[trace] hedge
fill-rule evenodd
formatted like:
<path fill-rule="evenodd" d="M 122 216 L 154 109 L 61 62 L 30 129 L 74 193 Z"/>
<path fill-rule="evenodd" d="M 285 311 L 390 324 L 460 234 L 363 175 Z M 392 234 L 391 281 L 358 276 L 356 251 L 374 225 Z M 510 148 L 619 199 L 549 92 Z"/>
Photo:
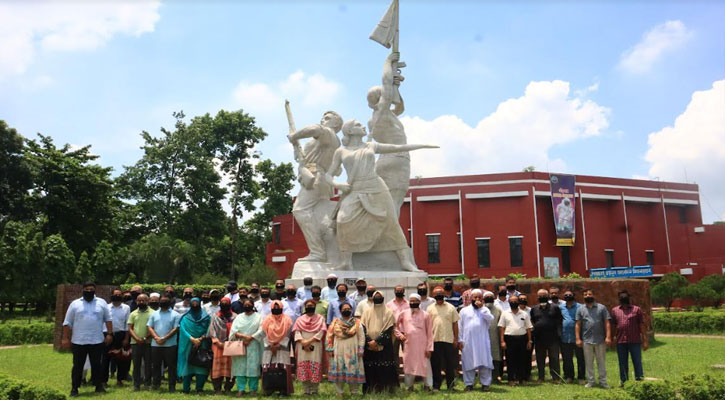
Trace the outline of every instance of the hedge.
<path fill-rule="evenodd" d="M 52 343 L 54 336 L 54 323 L 48 323 L 41 322 L 28 324 L 10 323 L 0 324 L 0 346 L 30 344 L 39 344 Z"/>
<path fill-rule="evenodd" d="M 721 310 L 707 310 L 702 312 L 661 312 L 653 313 L 653 324 L 655 333 L 676 333 L 725 334 L 725 311 Z"/>
<path fill-rule="evenodd" d="M 593 399 L 600 400 L 706 400 L 725 399 L 725 379 L 708 375 L 701 376 L 689 375 L 678 381 L 651 381 L 627 383 L 623 390 L 618 389 L 606 391 L 591 391 L 585 394 L 576 394 L 572 398 L 578 400 L 589 400 Z"/>
<path fill-rule="evenodd" d="M 172 285 L 175 289 L 175 295 L 180 298 L 184 288 L 189 287 L 194 289 L 195 294 L 199 295 L 204 291 L 209 291 L 213 289 L 219 290 L 223 293 L 226 293 L 225 285 L 212 285 L 190 284 L 178 284 Z M 154 284 L 145 284 L 138 283 L 134 284 L 124 284 L 120 285 L 121 289 L 125 291 L 128 290 L 137 285 L 143 288 L 144 293 L 148 294 L 156 292 L 157 293 L 163 294 L 165 289 L 169 284 L 158 283 Z M 249 287 L 249 285 L 238 283 L 238 287 Z"/>
<path fill-rule="evenodd" d="M 41 386 L 35 386 L 28 383 L 4 376 L 0 374 L 0 399 L 7 400 L 65 400 L 67 396 L 56 390 Z"/>

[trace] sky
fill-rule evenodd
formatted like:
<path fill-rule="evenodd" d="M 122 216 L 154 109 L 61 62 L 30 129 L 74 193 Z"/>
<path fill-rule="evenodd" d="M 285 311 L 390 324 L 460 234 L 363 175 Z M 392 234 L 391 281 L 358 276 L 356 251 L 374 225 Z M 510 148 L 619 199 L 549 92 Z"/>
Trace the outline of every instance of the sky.
<path fill-rule="evenodd" d="M 412 153 L 412 176 L 424 177 L 518 171 L 531 165 L 540 171 L 699 183 L 704 222 L 725 219 L 725 3 L 714 1 L 445 1 L 400 0 L 400 49 L 405 79 L 400 89 L 407 109 L 401 117 L 410 143 L 440 144 L 441 148 Z M 58 144 L 91 145 L 101 164 L 113 167 L 116 176 L 142 156 L 140 131 L 158 134 L 160 126 L 173 128 L 172 112 L 182 110 L 188 117 L 225 110 L 245 110 L 269 135 L 257 150 L 275 162 L 293 161 L 283 100 L 289 99 L 297 127 L 317 123 L 326 110 L 336 110 L 345 118 L 366 122 L 370 115 L 365 96 L 369 87 L 380 84 L 383 63 L 390 50 L 367 38 L 389 5 L 389 1 L 78 1 L 0 0 L 0 117 L 26 137 L 50 134 Z"/>

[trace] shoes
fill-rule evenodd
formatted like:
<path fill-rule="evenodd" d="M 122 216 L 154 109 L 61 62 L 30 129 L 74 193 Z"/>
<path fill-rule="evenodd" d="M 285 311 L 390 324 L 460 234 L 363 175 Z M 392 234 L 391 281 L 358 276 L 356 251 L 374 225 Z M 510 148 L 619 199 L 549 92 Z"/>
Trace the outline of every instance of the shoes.
<path fill-rule="evenodd" d="M 585 386 L 585 388 L 594 388 L 595 386 L 594 384 L 588 383 Z"/>
<path fill-rule="evenodd" d="M 568 379 L 565 379 L 565 382 L 568 384 L 572 384 L 573 382 L 574 381 L 570 378 L 566 378 Z"/>
<path fill-rule="evenodd" d="M 464 390 L 466 392 L 471 392 L 473 390 L 473 386 L 466 386 Z"/>
<path fill-rule="evenodd" d="M 489 387 L 490 386 L 482 386 L 482 387 L 481 391 L 484 392 L 488 392 L 490 390 Z"/>
<path fill-rule="evenodd" d="M 537 384 L 543 384 L 544 382 L 544 380 L 542 379 L 537 379 Z"/>
<path fill-rule="evenodd" d="M 70 393 L 70 397 L 78 397 L 79 395 L 79 393 L 77 389 L 72 389 Z"/>
<path fill-rule="evenodd" d="M 96 393 L 106 393 L 106 391 L 104 387 L 102 386 L 97 386 L 95 390 Z"/>
<path fill-rule="evenodd" d="M 604 389 L 609 389 L 611 388 L 610 385 L 609 385 L 606 383 L 602 383 L 601 385 L 600 383 L 600 387 Z"/>

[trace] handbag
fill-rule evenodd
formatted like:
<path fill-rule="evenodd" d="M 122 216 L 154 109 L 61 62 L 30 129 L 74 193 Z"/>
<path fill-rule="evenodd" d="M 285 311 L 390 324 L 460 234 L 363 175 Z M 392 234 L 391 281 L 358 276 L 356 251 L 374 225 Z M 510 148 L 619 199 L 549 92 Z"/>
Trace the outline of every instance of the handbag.
<path fill-rule="evenodd" d="M 108 354 L 110 357 L 115 359 L 119 361 L 131 361 L 132 359 L 132 352 L 130 347 L 126 348 L 121 348 L 117 349 L 109 350 Z"/>
<path fill-rule="evenodd" d="M 269 391 L 286 390 L 288 382 L 286 369 L 284 364 L 272 364 L 262 370 L 262 383 L 264 391 Z"/>
<path fill-rule="evenodd" d="M 188 361 L 189 364 L 197 367 L 211 369 L 213 362 L 213 352 L 210 348 L 211 339 L 205 338 L 202 342 L 198 347 L 192 347 L 189 354 Z"/>
<path fill-rule="evenodd" d="M 246 347 L 243 341 L 227 341 L 224 343 L 223 356 L 246 356 Z"/>

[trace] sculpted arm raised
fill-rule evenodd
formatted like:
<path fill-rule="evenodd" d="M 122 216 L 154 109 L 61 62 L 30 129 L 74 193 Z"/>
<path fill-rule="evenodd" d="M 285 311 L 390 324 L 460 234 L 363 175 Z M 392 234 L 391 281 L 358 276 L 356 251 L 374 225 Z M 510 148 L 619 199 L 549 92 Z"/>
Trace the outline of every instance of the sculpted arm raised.
<path fill-rule="evenodd" d="M 377 143 L 375 150 L 376 153 L 381 154 L 404 152 L 412 151 L 422 149 L 427 149 L 440 148 L 436 145 L 416 144 L 411 144 L 399 145 L 391 144 Z"/>

